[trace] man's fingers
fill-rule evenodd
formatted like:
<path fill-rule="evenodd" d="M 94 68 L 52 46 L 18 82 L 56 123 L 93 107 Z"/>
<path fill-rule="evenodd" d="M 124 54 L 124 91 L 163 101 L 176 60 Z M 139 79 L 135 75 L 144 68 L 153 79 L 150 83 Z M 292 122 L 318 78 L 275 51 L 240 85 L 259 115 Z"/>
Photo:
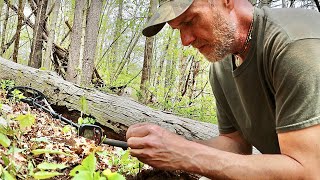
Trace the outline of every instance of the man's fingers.
<path fill-rule="evenodd" d="M 133 125 L 128 128 L 126 135 L 127 140 L 131 137 L 143 137 L 148 135 L 150 131 L 149 130 L 147 127 L 151 124 L 145 123 L 141 123 L 139 124 Z"/>
<path fill-rule="evenodd" d="M 143 149 L 145 146 L 145 138 L 137 137 L 130 137 L 127 141 L 128 146 L 132 149 Z"/>

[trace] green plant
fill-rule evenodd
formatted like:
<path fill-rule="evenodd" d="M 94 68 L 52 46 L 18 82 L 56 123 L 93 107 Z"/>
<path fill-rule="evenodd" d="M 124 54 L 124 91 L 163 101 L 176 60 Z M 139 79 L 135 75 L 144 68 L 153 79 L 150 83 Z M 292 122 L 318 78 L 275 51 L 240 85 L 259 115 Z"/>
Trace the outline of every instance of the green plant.
<path fill-rule="evenodd" d="M 15 88 L 12 92 L 13 98 L 12 96 L 12 101 L 15 102 L 19 101 L 24 98 L 25 98 L 25 97 L 22 92 L 16 89 Z"/>
<path fill-rule="evenodd" d="M 118 172 L 122 174 L 132 174 L 130 175 L 136 174 L 139 172 L 144 165 L 144 164 L 137 159 L 137 158 L 130 156 L 130 152 L 131 151 L 127 150 L 118 149 L 118 150 L 114 152 L 117 152 L 112 154 L 105 151 L 101 152 L 97 152 L 97 153 L 101 159 L 106 159 L 108 160 L 107 164 L 110 166 L 114 167 L 118 167 Z"/>
<path fill-rule="evenodd" d="M 14 81 L 10 80 L 1 80 L 0 82 L 0 86 L 2 90 L 10 89 L 10 88 L 14 87 L 15 84 Z"/>
<path fill-rule="evenodd" d="M 108 171 L 108 169 L 104 171 L 101 173 L 100 171 L 96 171 L 96 159 L 94 151 L 93 153 L 89 154 L 82 162 L 82 163 L 74 168 L 70 171 L 69 175 L 73 177 L 74 180 L 107 180 L 105 179 L 112 180 L 125 180 L 124 176 L 121 175 L 116 172 L 112 173 L 110 169 Z"/>

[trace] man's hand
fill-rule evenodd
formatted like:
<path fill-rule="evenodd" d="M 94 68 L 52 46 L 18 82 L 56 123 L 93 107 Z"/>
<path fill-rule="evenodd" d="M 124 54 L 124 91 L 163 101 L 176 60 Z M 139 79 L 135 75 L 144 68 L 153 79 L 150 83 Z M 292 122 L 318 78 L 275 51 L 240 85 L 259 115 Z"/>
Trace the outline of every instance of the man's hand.
<path fill-rule="evenodd" d="M 154 167 L 163 169 L 172 170 L 181 169 L 184 161 L 188 161 L 188 157 L 187 148 L 192 142 L 187 140 L 184 138 L 156 125 L 147 123 L 143 123 L 130 126 L 128 130 L 126 135 L 128 146 L 131 148 L 130 153 L 141 161 Z"/>

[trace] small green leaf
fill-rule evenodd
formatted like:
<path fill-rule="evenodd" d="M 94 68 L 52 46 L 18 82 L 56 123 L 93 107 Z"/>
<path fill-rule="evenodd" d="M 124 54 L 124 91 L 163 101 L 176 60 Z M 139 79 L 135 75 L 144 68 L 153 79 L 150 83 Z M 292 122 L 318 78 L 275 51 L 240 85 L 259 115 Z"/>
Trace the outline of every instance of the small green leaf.
<path fill-rule="evenodd" d="M 85 172 L 89 173 L 89 174 L 92 180 L 93 174 L 94 172 L 95 174 L 96 164 L 96 157 L 93 155 L 96 153 L 92 153 L 86 157 L 82 162 L 81 165 L 79 165 L 72 169 L 69 174 L 70 176 L 74 176 L 74 178 L 81 178 L 77 176 L 80 174 L 79 173 Z"/>
<path fill-rule="evenodd" d="M 80 99 L 81 111 L 85 113 L 88 111 L 88 104 L 86 98 L 83 96 L 81 96 Z"/>
<path fill-rule="evenodd" d="M 11 154 L 18 153 L 25 151 L 27 149 L 22 149 L 15 147 L 11 146 L 9 150 L 8 149 L 7 154 Z"/>
<path fill-rule="evenodd" d="M 83 119 L 84 118 L 80 117 L 78 119 L 78 124 L 81 125 L 83 124 Z"/>
<path fill-rule="evenodd" d="M 59 169 L 63 169 L 67 167 L 69 167 L 64 164 L 58 164 L 52 163 L 44 162 L 40 164 L 36 167 L 39 169 L 44 170 L 52 170 Z"/>
<path fill-rule="evenodd" d="M 4 178 L 4 180 L 15 180 L 15 179 L 8 171 L 4 170 L 3 172 Z"/>
<path fill-rule="evenodd" d="M 92 172 L 86 171 L 79 171 L 78 174 L 77 174 L 71 179 L 74 180 L 91 180 L 93 179 L 93 175 Z"/>
<path fill-rule="evenodd" d="M 34 167 L 32 163 L 32 161 L 29 161 L 28 163 L 28 167 L 29 175 L 32 176 L 33 176 L 34 172 L 33 173 Z"/>
<path fill-rule="evenodd" d="M 126 180 L 124 176 L 116 172 L 111 172 L 111 170 L 109 169 L 107 169 L 103 171 L 102 174 L 107 177 L 108 180 Z"/>
<path fill-rule="evenodd" d="M 63 127 L 62 131 L 63 133 L 67 133 L 70 132 L 72 127 L 69 125 L 67 125 Z"/>
<path fill-rule="evenodd" d="M 95 158 L 94 153 L 92 153 L 86 157 L 82 162 L 81 165 L 82 165 L 90 172 L 95 172 L 96 166 L 96 156 Z"/>
<path fill-rule="evenodd" d="M 88 170 L 84 167 L 85 166 L 79 165 L 77 166 L 70 171 L 69 175 L 72 176 L 76 176 L 79 172 L 86 171 Z"/>
<path fill-rule="evenodd" d="M 6 148 L 10 146 L 11 142 L 11 140 L 4 134 L 0 133 L 0 143 L 3 147 L 7 147 Z"/>
<path fill-rule="evenodd" d="M 34 155 L 45 154 L 43 153 L 56 154 L 62 154 L 67 156 L 71 156 L 71 155 L 61 151 L 56 150 L 44 149 L 36 149 L 31 151 Z"/>
<path fill-rule="evenodd" d="M 49 142 L 47 137 L 41 137 L 37 138 L 32 138 L 31 141 L 36 142 L 44 142 L 48 143 Z"/>
<path fill-rule="evenodd" d="M 16 117 L 16 120 L 18 120 L 20 124 L 20 127 L 23 129 L 25 129 L 32 126 L 34 124 L 35 120 L 35 115 L 33 115 L 29 113 L 25 115 L 18 115 L 20 116 Z"/>
<path fill-rule="evenodd" d="M 33 177 L 36 179 L 46 179 L 54 177 L 59 175 L 63 175 L 62 173 L 56 172 L 55 172 L 40 171 L 35 173 L 34 172 Z"/>

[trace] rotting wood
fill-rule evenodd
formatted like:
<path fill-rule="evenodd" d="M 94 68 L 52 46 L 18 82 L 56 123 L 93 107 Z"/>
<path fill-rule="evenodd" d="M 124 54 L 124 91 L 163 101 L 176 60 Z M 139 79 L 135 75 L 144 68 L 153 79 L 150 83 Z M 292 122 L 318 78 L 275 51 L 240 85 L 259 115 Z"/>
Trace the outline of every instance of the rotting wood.
<path fill-rule="evenodd" d="M 64 80 L 54 72 L 41 70 L 19 64 L 0 58 L 0 79 L 10 79 L 15 81 L 16 85 L 33 87 L 44 93 L 48 97 L 48 101 L 53 104 L 59 106 L 64 106 L 71 110 L 80 110 L 80 98 L 83 96 L 88 100 L 88 112 L 101 124 L 113 130 L 115 133 L 122 134 L 124 139 L 124 137 L 127 127 L 133 124 L 141 122 L 148 122 L 155 123 L 189 139 L 206 139 L 218 135 L 217 125 L 196 121 L 186 118 L 179 117 L 149 108 L 128 98 L 105 93 L 94 89 L 84 88 Z"/>

